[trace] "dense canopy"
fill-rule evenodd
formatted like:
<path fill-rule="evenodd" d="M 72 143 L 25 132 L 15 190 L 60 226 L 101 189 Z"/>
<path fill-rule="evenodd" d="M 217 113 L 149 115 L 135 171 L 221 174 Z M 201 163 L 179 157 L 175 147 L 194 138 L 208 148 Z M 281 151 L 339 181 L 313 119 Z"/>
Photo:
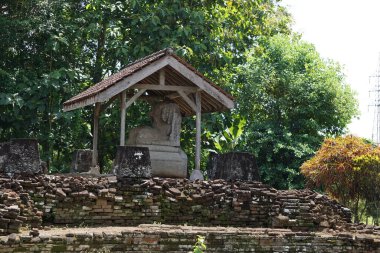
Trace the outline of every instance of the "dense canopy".
<path fill-rule="evenodd" d="M 300 187 L 304 179 L 298 174 L 299 165 L 314 153 L 326 135 L 336 135 L 342 133 L 352 117 L 356 114 L 356 101 L 352 92 L 346 84 L 340 68 L 335 63 L 322 59 L 313 46 L 303 41 L 291 31 L 291 17 L 278 0 L 247 1 L 243 0 L 231 1 L 133 0 L 129 1 L 103 0 L 66 1 L 50 0 L 5 0 L 0 4 L 0 142 L 17 137 L 37 137 L 41 146 L 42 159 L 47 161 L 51 172 L 69 170 L 71 154 L 75 149 L 91 147 L 92 131 L 91 126 L 92 108 L 67 112 L 62 112 L 62 103 L 74 95 L 120 70 L 133 61 L 166 47 L 170 47 L 209 79 L 233 94 L 237 102 L 237 109 L 230 113 L 204 115 L 202 123 L 203 168 L 205 168 L 209 150 L 224 152 L 231 149 L 249 151 L 257 155 L 259 165 L 265 181 L 281 188 Z M 115 101 L 105 110 L 100 119 L 100 163 L 105 171 L 110 168 L 118 140 L 120 105 Z M 142 102 L 132 106 L 127 112 L 127 129 L 148 123 L 149 104 Z M 192 162 L 194 153 L 194 121 L 190 119 L 184 121 L 181 144 Z"/>

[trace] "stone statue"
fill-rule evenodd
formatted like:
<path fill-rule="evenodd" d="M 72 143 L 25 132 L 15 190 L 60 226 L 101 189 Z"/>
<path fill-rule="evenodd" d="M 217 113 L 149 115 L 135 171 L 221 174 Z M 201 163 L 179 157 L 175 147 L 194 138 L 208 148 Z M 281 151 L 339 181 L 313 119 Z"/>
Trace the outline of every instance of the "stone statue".
<path fill-rule="evenodd" d="M 174 103 L 160 102 L 154 106 L 150 114 L 152 121 L 152 126 L 144 126 L 135 128 L 130 131 L 127 143 L 127 146 L 138 147 L 146 147 L 149 149 L 149 153 L 151 165 L 151 176 L 170 177 L 185 178 L 187 175 L 187 156 L 180 147 L 180 137 L 182 117 L 178 105 Z"/>
<path fill-rule="evenodd" d="M 178 105 L 174 103 L 168 103 L 162 102 L 154 106 L 150 114 L 152 121 L 152 127 L 146 126 L 139 127 L 135 128 L 130 131 L 128 140 L 126 145 L 159 145 L 180 147 L 180 137 L 182 117 Z"/>

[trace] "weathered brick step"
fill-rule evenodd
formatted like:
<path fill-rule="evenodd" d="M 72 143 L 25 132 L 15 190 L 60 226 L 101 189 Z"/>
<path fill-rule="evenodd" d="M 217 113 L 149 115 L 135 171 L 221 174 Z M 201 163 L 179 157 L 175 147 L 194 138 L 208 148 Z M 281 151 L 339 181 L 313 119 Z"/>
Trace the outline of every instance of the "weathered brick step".
<path fill-rule="evenodd" d="M 121 252 L 187 252 L 191 251 L 196 241 L 197 236 L 204 236 L 208 253 L 215 252 L 225 253 L 230 252 L 254 252 L 258 253 L 279 252 L 332 252 L 336 253 L 351 252 L 380 252 L 380 236 L 354 234 L 345 232 L 340 233 L 296 232 L 286 229 L 250 228 L 216 227 L 177 226 L 169 225 L 154 225 L 150 224 L 135 227 L 55 228 L 47 231 L 41 230 L 39 236 L 31 237 L 27 231 L 20 234 L 15 234 L 0 237 L 0 252 Z"/>

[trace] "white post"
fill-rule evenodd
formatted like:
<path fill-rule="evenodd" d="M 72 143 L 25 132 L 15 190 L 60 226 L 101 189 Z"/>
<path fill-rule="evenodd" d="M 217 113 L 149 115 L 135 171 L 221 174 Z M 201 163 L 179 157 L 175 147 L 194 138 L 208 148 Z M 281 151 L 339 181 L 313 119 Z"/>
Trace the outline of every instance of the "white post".
<path fill-rule="evenodd" d="M 92 162 L 92 166 L 94 167 L 98 165 L 98 135 L 99 123 L 99 119 L 101 104 L 99 103 L 95 103 L 94 116 L 93 135 L 93 151 Z"/>
<path fill-rule="evenodd" d="M 200 166 L 201 148 L 201 99 L 200 92 L 196 92 L 196 143 L 195 162 L 195 168 L 196 170 L 200 170 Z"/>
<path fill-rule="evenodd" d="M 124 89 L 121 94 L 121 116 L 120 133 L 120 146 L 124 146 L 125 144 L 125 129 L 126 111 L 126 92 Z"/>
<path fill-rule="evenodd" d="M 201 98 L 200 91 L 197 91 L 195 95 L 196 105 L 196 140 L 195 161 L 195 168 L 192 173 L 190 177 L 190 180 L 195 180 L 197 179 L 204 180 L 204 178 L 200 170 L 201 150 Z"/>

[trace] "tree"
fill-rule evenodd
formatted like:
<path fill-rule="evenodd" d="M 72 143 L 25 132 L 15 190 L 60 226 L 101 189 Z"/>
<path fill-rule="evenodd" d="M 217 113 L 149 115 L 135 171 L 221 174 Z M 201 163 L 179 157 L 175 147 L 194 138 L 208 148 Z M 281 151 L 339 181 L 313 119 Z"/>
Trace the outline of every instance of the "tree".
<path fill-rule="evenodd" d="M 299 171 L 300 164 L 311 157 L 326 136 L 342 134 L 351 118 L 357 114 L 357 101 L 351 89 L 344 81 L 344 77 L 338 64 L 322 59 L 312 44 L 304 42 L 297 36 L 276 35 L 259 41 L 259 45 L 247 53 L 247 62 L 239 66 L 230 82 L 237 104 L 235 113 L 247 120 L 240 148 L 255 153 L 258 158 L 258 164 L 261 170 L 263 180 L 278 188 L 298 188 L 303 186 L 303 179 Z"/>
<path fill-rule="evenodd" d="M 236 65 L 244 62 L 245 49 L 255 44 L 260 37 L 271 36 L 278 33 L 289 33 L 290 16 L 277 0 L 247 1 L 242 0 L 232 1 L 226 0 L 218 1 L 144 0 L 140 1 L 92 0 L 77 1 L 39 0 L 24 1 L 18 0 L 5 0 L 1 2 L 0 15 L 0 142 L 15 137 L 37 137 L 41 145 L 42 158 L 50 164 L 50 169 L 60 170 L 70 162 L 72 150 L 91 146 L 91 124 L 92 108 L 66 113 L 62 113 L 62 102 L 107 76 L 116 72 L 132 61 L 168 46 L 175 47 L 178 53 L 213 80 L 219 79 L 224 80 Z M 106 165 L 112 158 L 117 141 L 118 104 L 116 101 L 101 117 L 100 147 L 101 163 Z M 184 132 L 186 147 L 191 155 L 191 122 L 187 121 Z M 134 107 L 128 110 L 131 116 L 143 115 L 150 109 L 146 106 Z M 141 117 L 132 117 L 127 123 L 127 128 L 132 128 L 147 119 Z"/>
<path fill-rule="evenodd" d="M 371 216 L 373 217 L 373 224 L 379 226 L 380 210 L 380 151 L 379 147 L 378 147 L 368 154 L 357 157 L 354 159 L 355 165 L 355 171 L 359 174 L 357 179 L 361 181 L 359 187 L 360 199 L 364 202 L 364 206 L 363 210 L 361 214 L 366 213 L 367 217 L 366 221 L 368 224 L 368 217 Z M 358 213 L 356 220 L 362 220 Z M 360 209 L 357 206 L 356 210 Z"/>
<path fill-rule="evenodd" d="M 78 51 L 77 42 L 85 40 L 81 38 L 71 37 L 65 31 L 64 27 L 66 23 L 62 22 L 62 17 L 57 17 L 55 9 L 63 7 L 58 2 L 52 3 L 45 1 L 32 0 L 34 1 L 6 1 L 1 3 L 0 18 L 0 35 L 2 42 L 0 46 L 0 107 L 0 140 L 5 141 L 17 137 L 37 137 L 42 148 L 42 158 L 48 162 L 59 160 L 57 165 L 61 165 L 62 161 L 68 163 L 70 151 L 74 147 L 82 148 L 88 143 L 85 138 L 89 139 L 88 123 L 82 117 L 86 118 L 85 114 L 78 112 L 63 114 L 61 108 L 62 102 L 69 98 L 72 92 L 79 92 L 84 86 L 83 76 L 77 69 L 80 62 L 75 58 Z M 68 127 L 74 131 L 67 131 Z"/>
<path fill-rule="evenodd" d="M 337 199 L 343 204 L 352 207 L 356 223 L 359 221 L 359 204 L 360 200 L 377 201 L 380 193 L 378 186 L 380 182 L 380 149 L 375 147 L 371 144 L 358 137 L 350 136 L 345 137 L 326 138 L 321 147 L 313 158 L 307 161 L 301 166 L 301 170 L 307 179 L 309 187 L 320 187 L 333 197 Z"/>

